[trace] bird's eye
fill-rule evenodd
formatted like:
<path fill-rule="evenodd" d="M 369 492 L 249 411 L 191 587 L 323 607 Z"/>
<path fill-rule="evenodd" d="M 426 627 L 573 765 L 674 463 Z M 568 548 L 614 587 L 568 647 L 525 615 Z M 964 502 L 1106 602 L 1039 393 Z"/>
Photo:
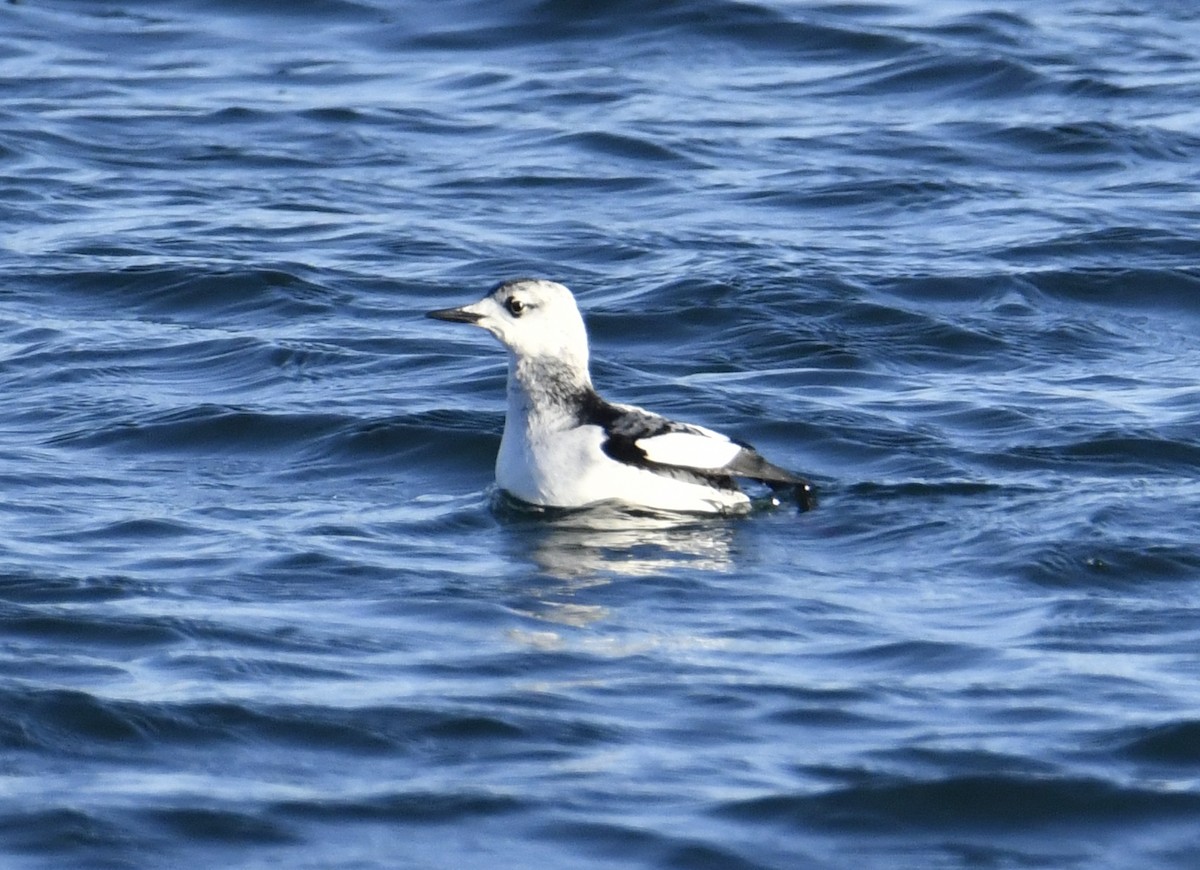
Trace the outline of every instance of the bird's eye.
<path fill-rule="evenodd" d="M 507 310 L 514 316 L 520 316 L 527 306 L 520 300 L 513 296 L 509 296 L 504 303 Z"/>

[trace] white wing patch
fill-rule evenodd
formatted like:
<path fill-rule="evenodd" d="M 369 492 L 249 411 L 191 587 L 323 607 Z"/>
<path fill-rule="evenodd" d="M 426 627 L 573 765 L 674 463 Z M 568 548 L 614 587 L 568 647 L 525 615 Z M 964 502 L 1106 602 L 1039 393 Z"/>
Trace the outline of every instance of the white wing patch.
<path fill-rule="evenodd" d="M 692 426 L 685 430 L 670 431 L 660 435 L 636 440 L 636 446 L 644 451 L 647 460 L 664 465 L 706 470 L 719 470 L 733 460 L 743 448 L 720 434 L 699 426 Z"/>

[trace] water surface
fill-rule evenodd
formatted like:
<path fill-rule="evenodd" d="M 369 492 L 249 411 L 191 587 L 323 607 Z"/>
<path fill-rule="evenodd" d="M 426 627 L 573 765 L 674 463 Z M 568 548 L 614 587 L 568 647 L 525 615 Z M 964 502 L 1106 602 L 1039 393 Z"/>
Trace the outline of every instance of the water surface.
<path fill-rule="evenodd" d="M 113 3 L 27 0 L 0 6 L 0 390 L 0 862 L 6 867 L 495 868 L 1190 867 L 1200 860 L 1200 618 L 1200 386 L 1200 15 L 1176 2 L 943 3 L 515 2 Z M 819 482 L 820 508 L 664 523 L 599 516 L 536 518 L 493 505 L 492 467 L 502 425 L 504 357 L 485 335 L 424 320 L 424 310 L 473 300 L 500 277 L 554 277 L 575 289 L 591 326 L 596 383 L 607 396 L 732 433 Z"/>

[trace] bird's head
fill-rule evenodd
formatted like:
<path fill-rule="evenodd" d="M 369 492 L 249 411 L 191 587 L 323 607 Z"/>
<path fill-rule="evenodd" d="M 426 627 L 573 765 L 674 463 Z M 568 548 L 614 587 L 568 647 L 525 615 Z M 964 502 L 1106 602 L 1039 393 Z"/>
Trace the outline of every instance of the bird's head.
<path fill-rule="evenodd" d="M 518 361 L 543 359 L 581 369 L 586 374 L 588 358 L 588 343 L 586 329 L 572 293 L 563 285 L 552 281 L 528 278 L 505 281 L 497 285 L 481 300 L 465 306 L 428 312 L 429 317 L 445 321 L 470 323 L 486 329 L 504 344 Z"/>

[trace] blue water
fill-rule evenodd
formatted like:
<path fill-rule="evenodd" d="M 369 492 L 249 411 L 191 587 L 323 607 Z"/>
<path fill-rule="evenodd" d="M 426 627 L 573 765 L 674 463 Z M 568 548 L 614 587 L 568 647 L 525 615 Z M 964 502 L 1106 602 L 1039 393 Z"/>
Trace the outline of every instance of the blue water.
<path fill-rule="evenodd" d="M 0 5 L 0 860 L 2 868 L 1018 868 L 1175 868 L 1200 864 L 1200 11 L 1175 0 L 1032 2 L 486 2 L 21 0 Z M 554 277 L 575 289 L 592 330 L 595 379 L 604 395 L 732 433 L 819 484 L 819 508 L 666 524 L 609 516 L 534 518 L 493 502 L 492 467 L 502 425 L 504 355 L 483 333 L 424 320 L 424 310 L 470 301 L 501 277 Z"/>

